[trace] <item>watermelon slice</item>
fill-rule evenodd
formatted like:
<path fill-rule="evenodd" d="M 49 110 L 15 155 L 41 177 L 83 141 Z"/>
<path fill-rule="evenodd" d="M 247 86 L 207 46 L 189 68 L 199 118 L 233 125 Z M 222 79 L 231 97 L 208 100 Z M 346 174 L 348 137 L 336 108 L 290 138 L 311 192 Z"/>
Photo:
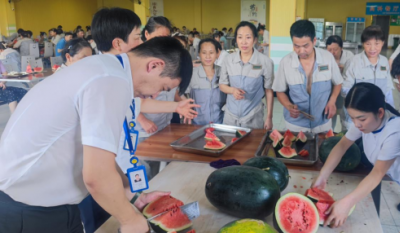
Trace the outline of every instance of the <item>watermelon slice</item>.
<path fill-rule="evenodd" d="M 171 196 L 163 196 L 156 200 L 152 202 L 145 207 L 143 211 L 143 215 L 147 218 L 149 218 L 166 211 L 170 211 L 169 212 L 158 217 L 150 221 L 151 227 L 157 232 L 163 232 L 163 233 L 176 231 L 177 232 L 189 230 L 192 226 L 192 223 L 187 216 L 181 211 L 179 207 L 183 205 L 183 202 Z"/>
<path fill-rule="evenodd" d="M 211 141 L 215 140 L 220 141 L 220 140 L 215 134 L 211 132 L 207 132 L 205 135 L 205 140 Z"/>
<path fill-rule="evenodd" d="M 287 158 L 292 158 L 296 156 L 297 156 L 297 154 L 295 150 L 289 147 L 285 147 L 281 148 L 278 152 L 282 157 Z"/>
<path fill-rule="evenodd" d="M 53 64 L 52 71 L 55 71 L 61 67 L 60 65 L 55 64 L 54 66 Z"/>
<path fill-rule="evenodd" d="M 297 136 L 296 145 L 298 148 L 299 149 L 303 148 L 305 145 L 307 141 L 307 138 L 305 134 L 301 131 L 300 131 Z"/>
<path fill-rule="evenodd" d="M 304 196 L 300 194 L 296 193 L 288 193 L 280 198 L 275 206 L 275 210 L 273 218 L 275 228 L 281 230 L 281 232 L 290 233 L 317 233 L 319 226 L 319 216 L 318 211 L 313 202 Z"/>
<path fill-rule="evenodd" d="M 225 148 L 226 146 L 225 144 L 217 140 L 213 140 L 211 141 L 207 141 L 205 147 L 204 145 L 204 149 L 213 150 L 221 150 Z"/>
<path fill-rule="evenodd" d="M 331 129 L 326 133 L 325 138 L 334 137 L 335 136 L 332 129 Z"/>
<path fill-rule="evenodd" d="M 325 191 L 317 188 L 311 188 L 307 190 L 305 195 L 315 202 L 320 201 L 334 201 L 334 198 L 333 200 L 332 195 Z"/>
<path fill-rule="evenodd" d="M 215 131 L 215 128 L 211 127 L 207 128 L 205 130 L 206 133 L 209 132 L 211 133 Z"/>
<path fill-rule="evenodd" d="M 237 130 L 236 133 L 236 137 L 240 138 L 247 134 L 247 132 L 245 131 Z"/>
<path fill-rule="evenodd" d="M 234 137 L 236 138 L 232 138 L 231 143 L 233 143 L 239 139 L 240 138 Z"/>
<path fill-rule="evenodd" d="M 296 136 L 294 136 L 292 132 L 289 130 L 287 130 L 283 136 L 285 139 L 285 137 L 289 137 L 291 141 L 295 141 L 296 140 Z"/>
<path fill-rule="evenodd" d="M 289 136 L 285 136 L 287 137 L 284 137 L 284 139 L 282 143 L 283 147 L 291 147 L 292 143 L 292 142 Z"/>
<path fill-rule="evenodd" d="M 26 68 L 26 73 L 30 73 L 28 74 L 33 73 L 32 68 L 30 64 L 28 64 Z"/>
<path fill-rule="evenodd" d="M 309 156 L 309 152 L 306 150 L 304 149 L 302 150 L 297 154 L 303 157 L 305 157 Z"/>
<path fill-rule="evenodd" d="M 41 67 L 35 67 L 34 70 L 34 72 L 42 72 L 43 70 L 43 68 Z"/>
<path fill-rule="evenodd" d="M 332 205 L 335 202 L 333 201 L 318 201 L 316 204 L 316 208 L 318 209 L 320 221 L 319 222 L 320 225 L 324 225 L 325 222 L 329 216 L 328 214 L 325 214 L 329 209 Z M 350 216 L 354 210 L 355 208 L 355 204 L 350 210 L 348 216 Z"/>
<path fill-rule="evenodd" d="M 274 129 L 276 130 L 274 130 L 270 133 L 269 137 L 273 142 L 276 137 L 278 141 L 278 142 L 283 139 L 283 137 L 278 130 Z"/>

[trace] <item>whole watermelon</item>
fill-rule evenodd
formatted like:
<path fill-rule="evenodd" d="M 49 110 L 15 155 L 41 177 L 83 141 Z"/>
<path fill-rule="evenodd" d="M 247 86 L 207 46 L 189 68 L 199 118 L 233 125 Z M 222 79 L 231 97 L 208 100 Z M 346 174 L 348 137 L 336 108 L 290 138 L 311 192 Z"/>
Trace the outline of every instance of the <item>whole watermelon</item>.
<path fill-rule="evenodd" d="M 280 196 L 280 189 L 274 177 L 268 173 L 256 168 L 245 166 L 231 166 L 217 170 L 210 174 L 205 185 L 205 193 L 207 198 L 213 206 L 226 213 L 241 218 L 251 218 L 262 219 L 270 215 L 274 210 L 275 205 Z"/>
<path fill-rule="evenodd" d="M 286 188 L 289 182 L 289 175 L 288 170 L 285 164 L 282 162 L 274 158 L 266 156 L 262 156 L 258 157 L 254 157 L 246 161 L 243 165 L 248 166 L 255 167 L 263 170 L 267 172 L 273 176 L 277 182 L 280 188 L 281 193 Z"/>
<path fill-rule="evenodd" d="M 357 145 L 353 144 L 346 152 L 338 165 L 335 169 L 335 171 L 349 171 L 353 170 L 360 164 L 361 158 L 361 153 Z M 322 162 L 325 163 L 331 151 L 335 146 L 342 138 L 343 137 L 331 137 L 329 138 L 324 140 L 319 149 L 319 156 Z"/>

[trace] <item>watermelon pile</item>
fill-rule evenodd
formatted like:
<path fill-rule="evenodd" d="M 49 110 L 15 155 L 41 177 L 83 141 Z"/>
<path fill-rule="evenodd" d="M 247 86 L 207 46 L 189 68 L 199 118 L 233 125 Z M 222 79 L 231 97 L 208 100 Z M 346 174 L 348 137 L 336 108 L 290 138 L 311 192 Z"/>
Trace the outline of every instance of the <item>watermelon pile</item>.
<path fill-rule="evenodd" d="M 204 145 L 204 149 L 213 150 L 221 150 L 225 148 L 226 146 L 225 144 L 221 142 L 219 138 L 213 133 L 215 130 L 214 128 L 210 127 L 205 130 L 205 136 L 206 144 Z"/>
<path fill-rule="evenodd" d="M 297 137 L 289 130 L 286 131 L 282 137 L 282 134 L 277 130 L 273 130 L 269 135 L 269 137 L 272 141 L 272 145 L 275 151 L 281 156 L 288 159 L 293 158 L 299 155 L 305 157 L 309 156 L 309 152 L 305 150 L 301 150 L 305 145 L 307 142 L 307 138 L 305 134 L 301 131 L 297 134 Z M 298 152 L 296 152 L 296 148 Z"/>
<path fill-rule="evenodd" d="M 165 211 L 170 211 L 167 213 L 157 217 L 149 222 L 153 230 L 157 233 L 167 233 L 174 232 L 179 233 L 188 232 L 192 227 L 192 223 L 187 216 L 187 215 L 182 212 L 179 207 L 183 205 L 183 202 L 171 196 L 163 196 L 158 199 L 148 204 L 143 210 L 143 214 L 146 218 L 150 218 Z"/>

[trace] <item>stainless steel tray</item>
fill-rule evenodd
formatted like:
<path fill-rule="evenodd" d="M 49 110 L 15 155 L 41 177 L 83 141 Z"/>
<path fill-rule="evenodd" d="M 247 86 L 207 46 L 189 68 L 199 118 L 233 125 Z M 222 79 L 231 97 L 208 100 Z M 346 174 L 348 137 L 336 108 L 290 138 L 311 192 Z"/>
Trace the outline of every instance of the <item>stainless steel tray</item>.
<path fill-rule="evenodd" d="M 233 145 L 237 143 L 242 139 L 248 135 L 252 131 L 250 128 L 246 128 L 227 125 L 217 124 L 209 124 L 171 143 L 170 146 L 174 149 L 180 151 L 191 153 L 204 155 L 209 156 L 217 157 L 221 155 Z M 205 133 L 205 129 L 211 127 L 215 129 L 214 134 L 227 146 L 223 149 L 218 151 L 204 149 L 204 145 L 206 144 L 206 140 L 204 139 Z M 242 130 L 248 132 L 244 136 L 240 138 L 231 144 L 231 140 L 236 137 L 236 130 Z"/>
<path fill-rule="evenodd" d="M 267 156 L 274 157 L 286 164 L 290 165 L 305 166 L 311 166 L 315 164 L 319 159 L 318 146 L 318 134 L 304 133 L 308 139 L 306 143 L 302 148 L 298 148 L 294 142 L 292 146 L 298 153 L 301 149 L 305 149 L 309 151 L 309 156 L 306 157 L 298 156 L 288 159 L 283 157 L 278 154 L 272 146 L 272 141 L 269 137 L 270 131 L 264 135 L 262 140 L 256 152 L 255 156 Z M 292 133 L 297 136 L 297 132 Z M 280 132 L 282 135 L 286 132 Z"/>

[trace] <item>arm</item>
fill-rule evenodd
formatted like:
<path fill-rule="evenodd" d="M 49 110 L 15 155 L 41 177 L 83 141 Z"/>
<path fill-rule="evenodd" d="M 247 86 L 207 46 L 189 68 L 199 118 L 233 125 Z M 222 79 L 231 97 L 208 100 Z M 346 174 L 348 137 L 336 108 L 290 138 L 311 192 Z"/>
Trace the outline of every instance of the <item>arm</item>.
<path fill-rule="evenodd" d="M 121 177 L 116 168 L 115 160 L 115 156 L 113 153 L 97 148 L 89 146 L 84 146 L 83 171 L 83 176 L 85 184 L 88 190 L 99 205 L 118 220 L 121 225 L 121 229 L 134 229 L 136 230 L 131 232 L 141 232 L 143 233 L 148 231 L 148 226 L 146 221 L 143 216 L 135 211 L 130 204 L 123 186 L 124 182 Z"/>
<path fill-rule="evenodd" d="M 265 89 L 265 93 L 267 105 L 267 116 L 265 121 L 264 128 L 267 130 L 272 130 L 273 126 L 272 120 L 273 116 L 273 105 L 274 101 L 273 90 L 271 89 Z"/>
<path fill-rule="evenodd" d="M 277 96 L 278 99 L 281 104 L 290 112 L 290 116 L 293 118 L 298 118 L 300 113 L 298 109 L 297 110 L 297 105 L 292 104 L 289 99 L 285 92 L 276 92 Z"/>
<path fill-rule="evenodd" d="M 335 86 L 334 86 L 333 90 L 331 94 L 331 96 L 325 108 L 325 115 L 329 115 L 327 117 L 327 119 L 331 119 L 336 113 L 337 109 L 336 108 L 336 101 L 339 94 L 340 94 L 342 85 L 340 84 Z"/>
<path fill-rule="evenodd" d="M 347 61 L 344 68 L 343 75 L 343 81 L 341 93 L 342 96 L 345 97 L 351 88 L 355 83 L 356 77 L 354 73 L 353 66 L 354 65 L 353 61 L 355 60 L 354 57 L 353 58 Z"/>
<path fill-rule="evenodd" d="M 152 121 L 148 119 L 141 113 L 140 112 L 137 118 L 137 121 L 140 125 L 146 132 L 147 133 L 152 134 L 150 133 L 155 133 L 158 129 L 157 125 Z"/>
<path fill-rule="evenodd" d="M 200 106 L 196 104 L 192 104 L 193 100 L 194 99 L 190 99 L 179 102 L 165 101 L 161 101 L 150 99 L 143 99 L 142 101 L 141 108 L 141 112 L 146 113 L 169 113 L 176 112 L 186 117 L 187 118 L 192 119 L 196 117 L 197 113 L 196 111 L 192 110 L 192 108 L 200 108 Z"/>
<path fill-rule="evenodd" d="M 229 79 L 229 75 L 227 69 L 228 69 L 229 57 L 223 62 L 221 69 L 219 83 L 219 87 L 222 92 L 226 94 L 232 94 L 236 100 L 239 100 L 244 99 L 244 95 L 245 93 L 243 90 L 236 88 L 230 86 Z"/>

